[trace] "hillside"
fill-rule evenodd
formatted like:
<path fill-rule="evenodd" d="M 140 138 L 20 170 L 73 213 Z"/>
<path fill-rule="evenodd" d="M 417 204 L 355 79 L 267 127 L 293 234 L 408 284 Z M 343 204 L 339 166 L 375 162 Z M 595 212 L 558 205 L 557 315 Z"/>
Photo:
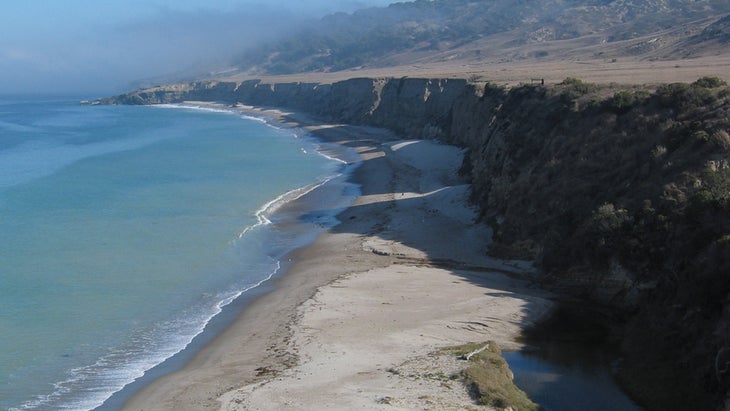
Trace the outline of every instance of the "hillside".
<path fill-rule="evenodd" d="M 534 63 L 597 60 L 614 63 L 623 59 L 653 61 L 699 58 L 727 54 L 730 3 L 723 0 L 608 0 L 576 1 L 564 0 L 526 1 L 500 0 L 483 1 L 463 0 L 419 0 L 412 2 L 396 3 L 384 8 L 364 9 L 351 14 L 341 13 L 327 16 L 293 36 L 276 42 L 263 44 L 240 55 L 235 62 L 241 73 L 260 75 L 275 75 L 314 72 L 332 73 L 347 70 L 364 70 L 407 65 L 458 64 L 482 65 L 505 63 Z"/>

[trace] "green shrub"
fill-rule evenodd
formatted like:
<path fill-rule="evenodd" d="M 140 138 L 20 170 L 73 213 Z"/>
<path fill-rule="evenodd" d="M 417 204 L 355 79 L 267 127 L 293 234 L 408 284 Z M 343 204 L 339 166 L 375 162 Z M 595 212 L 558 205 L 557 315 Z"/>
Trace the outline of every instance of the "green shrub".
<path fill-rule="evenodd" d="M 583 81 L 577 78 L 573 77 L 566 77 L 560 84 L 565 86 L 570 85 L 581 85 L 585 84 Z"/>
<path fill-rule="evenodd" d="M 612 203 L 605 203 L 599 207 L 594 213 L 592 219 L 593 224 L 599 232 L 605 233 L 613 231 L 621 227 L 622 224 L 628 221 L 628 214 L 627 210 L 621 208 L 617 209 Z"/>
<path fill-rule="evenodd" d="M 690 211 L 696 215 L 711 210 L 721 210 L 730 211 L 730 169 L 723 169 L 715 171 L 708 171 L 703 174 L 702 182 L 702 188 L 691 197 L 690 204 Z"/>
<path fill-rule="evenodd" d="M 582 80 L 572 77 L 568 77 L 559 84 L 563 86 L 566 93 L 576 96 L 584 95 L 596 89 L 596 86 L 592 84 L 584 82 Z"/>
<path fill-rule="evenodd" d="M 624 90 L 616 93 L 614 95 L 609 101 L 610 108 L 615 112 L 621 114 L 628 112 L 633 106 L 636 102 L 636 98 L 635 94 L 629 91 Z"/>
<path fill-rule="evenodd" d="M 695 142 L 705 143 L 710 141 L 710 136 L 706 131 L 702 130 L 694 131 L 691 135 L 691 139 Z"/>
<path fill-rule="evenodd" d="M 730 135 L 724 130 L 718 130 L 713 133 L 711 137 L 711 141 L 718 147 L 724 150 L 730 149 Z"/>
<path fill-rule="evenodd" d="M 660 104 L 665 107 L 677 108 L 683 111 L 690 111 L 708 105 L 717 99 L 717 95 L 709 88 L 698 86 L 693 83 L 692 85 L 684 83 L 673 83 L 660 86 L 657 90 L 656 94 Z"/>
<path fill-rule="evenodd" d="M 692 85 L 695 86 L 705 88 L 716 88 L 726 86 L 727 84 L 726 82 L 718 77 L 712 76 L 705 76 L 695 81 Z"/>

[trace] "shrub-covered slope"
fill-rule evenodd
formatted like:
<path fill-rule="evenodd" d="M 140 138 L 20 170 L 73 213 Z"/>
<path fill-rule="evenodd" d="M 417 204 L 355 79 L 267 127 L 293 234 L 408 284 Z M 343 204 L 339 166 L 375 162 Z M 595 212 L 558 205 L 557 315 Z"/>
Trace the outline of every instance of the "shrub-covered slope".
<path fill-rule="evenodd" d="M 651 93 L 641 90 L 626 90 L 601 98 L 602 90 L 572 79 L 558 88 L 526 87 L 510 90 L 488 89 L 484 97 L 496 102 L 487 138 L 472 140 L 471 165 L 476 200 L 495 228 L 496 251 L 502 255 L 535 257 L 544 274 L 544 281 L 553 287 L 622 309 L 629 322 L 623 343 L 627 357 L 624 375 L 629 387 L 643 387 L 636 392 L 661 409 L 706 409 L 728 389 L 729 376 L 724 373 L 727 349 L 730 345 L 730 165 L 730 89 L 713 79 L 703 79 L 693 84 L 668 84 Z"/>

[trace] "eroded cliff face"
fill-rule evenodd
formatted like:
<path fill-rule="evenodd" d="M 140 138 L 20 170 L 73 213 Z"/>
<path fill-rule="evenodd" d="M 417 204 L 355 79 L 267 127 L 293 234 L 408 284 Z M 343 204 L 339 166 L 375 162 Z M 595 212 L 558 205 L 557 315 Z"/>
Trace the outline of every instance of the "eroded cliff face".
<path fill-rule="evenodd" d="M 636 393 L 658 409 L 714 409 L 730 385 L 730 376 L 725 373 L 730 350 L 730 111 L 730 89 L 717 79 L 702 79 L 692 85 L 672 84 L 650 90 L 597 87 L 572 79 L 551 87 L 525 85 L 511 89 L 453 79 L 373 79 L 359 78 L 331 84 L 294 83 L 269 84 L 254 80 L 241 83 L 199 82 L 141 90 L 102 102 L 125 104 L 155 104 L 196 100 L 278 107 L 304 112 L 325 120 L 389 128 L 405 138 L 430 138 L 465 147 L 469 150 L 463 169 L 472 179 L 473 198 L 495 230 L 495 243 L 490 251 L 502 256 L 532 258 L 542 270 L 545 285 L 613 308 L 626 318 L 624 344 L 628 364 L 624 374 L 629 385 L 643 387 Z"/>
<path fill-rule="evenodd" d="M 255 79 L 238 83 L 210 81 L 179 84 L 140 90 L 100 101 L 107 104 L 161 104 L 188 101 L 216 101 L 230 104 L 241 103 L 259 106 L 268 106 L 299 110 L 328 120 L 385 127 L 411 137 L 446 137 L 450 123 L 452 107 L 456 101 L 466 94 L 478 92 L 475 86 L 463 80 L 453 79 L 379 79 L 357 78 L 331 84 L 297 83 L 268 84 Z"/>

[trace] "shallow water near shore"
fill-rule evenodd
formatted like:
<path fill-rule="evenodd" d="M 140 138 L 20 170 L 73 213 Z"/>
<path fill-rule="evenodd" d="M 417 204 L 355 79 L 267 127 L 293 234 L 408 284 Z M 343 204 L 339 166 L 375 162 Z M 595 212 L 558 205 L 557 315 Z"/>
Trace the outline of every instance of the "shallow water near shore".
<path fill-rule="evenodd" d="M 276 212 L 280 206 L 323 184 L 331 188 L 327 200 L 346 208 L 355 192 L 345 190 L 341 175 L 348 172 L 346 165 L 320 153 L 321 145 L 300 131 L 276 128 L 260 120 L 225 111 L 151 107 L 83 106 L 70 99 L 5 99 L 0 102 L 0 327 L 5 337 L 0 342 L 0 409 L 91 409 L 156 364 L 182 350 L 229 303 L 277 274 L 284 254 L 312 240 L 317 232 L 335 223 L 333 216 L 318 216 L 316 221 Z"/>

